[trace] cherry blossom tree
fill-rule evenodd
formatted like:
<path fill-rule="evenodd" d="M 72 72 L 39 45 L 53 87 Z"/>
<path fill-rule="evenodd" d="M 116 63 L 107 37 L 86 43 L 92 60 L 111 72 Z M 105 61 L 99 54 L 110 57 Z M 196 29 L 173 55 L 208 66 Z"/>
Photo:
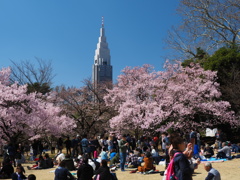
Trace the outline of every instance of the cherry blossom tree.
<path fill-rule="evenodd" d="M 225 101 L 221 101 L 221 94 L 219 90 L 219 85 L 216 81 L 216 72 L 209 71 L 205 71 L 198 65 L 194 65 L 185 68 L 181 67 L 180 62 L 173 64 L 166 62 L 165 66 L 165 71 L 154 71 L 153 67 L 149 65 L 145 65 L 142 67 L 133 67 L 135 68 L 126 67 L 118 78 L 118 83 L 113 89 L 109 89 L 107 94 L 104 98 L 107 105 L 113 107 L 118 111 L 118 115 L 114 117 L 110 120 L 110 126 L 116 130 L 131 129 L 149 131 L 162 131 L 171 128 L 180 128 L 184 129 L 192 127 L 211 127 L 223 123 L 228 123 L 235 127 L 239 124 L 230 108 L 231 108 L 229 103 Z"/>
<path fill-rule="evenodd" d="M 112 108 L 106 105 L 102 97 L 106 94 L 106 89 L 112 87 L 112 83 L 94 84 L 89 80 L 84 80 L 84 86 L 80 88 L 75 88 L 57 87 L 56 90 L 55 103 L 64 109 L 65 113 L 75 121 L 77 126 L 73 131 L 81 136 L 85 134 L 90 134 L 94 135 L 98 133 L 104 133 L 109 127 L 109 121 L 113 116 L 115 112 Z"/>
<path fill-rule="evenodd" d="M 60 136 L 61 134 L 68 133 L 71 129 L 75 127 L 74 121 L 62 114 L 61 115 L 62 110 L 47 101 L 48 96 L 44 96 L 39 93 L 27 93 L 27 85 L 20 85 L 16 83 L 10 84 L 9 78 L 11 73 L 10 68 L 5 68 L 0 71 L 0 131 L 0 138 L 7 142 L 16 143 L 27 139 L 32 138 L 32 139 L 51 135 Z"/>

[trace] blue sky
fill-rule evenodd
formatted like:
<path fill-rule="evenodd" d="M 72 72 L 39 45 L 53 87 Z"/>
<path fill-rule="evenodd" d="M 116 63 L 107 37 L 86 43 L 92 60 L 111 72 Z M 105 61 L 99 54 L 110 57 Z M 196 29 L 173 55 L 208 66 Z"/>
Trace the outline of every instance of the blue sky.
<path fill-rule="evenodd" d="M 180 18 L 175 12 L 180 0 L 74 0 L 0 0 L 0 67 L 6 67 L 11 65 L 10 59 L 16 62 L 23 60 L 29 60 L 35 62 L 34 57 L 52 61 L 53 68 L 56 75 L 54 79 L 54 85 L 63 85 L 81 87 L 83 79 L 91 77 L 92 67 L 94 54 L 98 40 L 101 23 L 101 17 L 104 16 L 105 24 L 105 29 L 111 55 L 111 62 L 113 66 L 113 76 L 115 81 L 123 68 L 127 66 L 140 66 L 144 64 L 153 64 L 158 70 L 162 67 L 166 57 L 170 52 L 164 48 L 166 46 L 164 39 L 167 35 L 167 31 L 174 25 L 179 24 Z"/>

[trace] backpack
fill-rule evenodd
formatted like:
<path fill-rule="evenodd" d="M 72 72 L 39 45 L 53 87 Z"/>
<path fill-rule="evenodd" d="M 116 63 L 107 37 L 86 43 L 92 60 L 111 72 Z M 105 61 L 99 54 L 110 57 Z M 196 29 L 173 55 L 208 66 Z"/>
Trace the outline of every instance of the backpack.
<path fill-rule="evenodd" d="M 170 162 L 167 169 L 166 180 L 177 180 L 177 178 L 174 173 L 174 159 L 176 155 L 180 154 L 182 154 L 178 152 L 174 154 L 174 156 Z"/>

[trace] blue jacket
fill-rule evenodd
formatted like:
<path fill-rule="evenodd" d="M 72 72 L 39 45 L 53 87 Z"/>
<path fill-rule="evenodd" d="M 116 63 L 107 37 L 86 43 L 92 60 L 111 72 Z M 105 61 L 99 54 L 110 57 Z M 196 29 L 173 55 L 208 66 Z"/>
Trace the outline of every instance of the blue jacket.
<path fill-rule="evenodd" d="M 82 147 L 88 147 L 89 143 L 87 139 L 85 138 L 81 140 L 81 143 Z"/>
<path fill-rule="evenodd" d="M 66 168 L 62 167 L 58 167 L 55 171 L 55 176 L 54 180 L 69 180 L 69 177 L 71 180 L 75 178 L 72 176 L 72 175 Z"/>

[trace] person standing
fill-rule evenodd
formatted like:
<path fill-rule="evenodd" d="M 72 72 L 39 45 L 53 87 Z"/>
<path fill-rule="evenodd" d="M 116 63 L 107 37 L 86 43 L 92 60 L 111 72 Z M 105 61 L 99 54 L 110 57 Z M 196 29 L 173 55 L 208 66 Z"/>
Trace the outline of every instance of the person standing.
<path fill-rule="evenodd" d="M 122 138 L 119 143 L 120 160 L 120 165 L 121 171 L 125 171 L 125 170 L 124 166 L 126 161 L 127 151 L 129 144 L 126 140 L 126 137 L 128 136 L 124 135 L 123 134 Z"/>
<path fill-rule="evenodd" d="M 196 134 L 197 142 L 198 148 L 199 153 L 200 152 L 201 142 L 201 136 L 199 131 L 197 129 Z"/>
<path fill-rule="evenodd" d="M 173 136 L 170 141 L 171 141 L 172 148 L 175 152 L 172 157 L 173 159 L 174 169 L 174 173 L 177 179 L 180 180 L 192 180 L 193 169 L 190 166 L 187 156 L 190 156 L 184 152 L 190 152 L 191 146 L 192 146 L 191 143 L 186 147 L 184 140 L 180 137 L 178 136 Z"/>
<path fill-rule="evenodd" d="M 93 146 L 93 155 L 94 157 L 94 153 L 100 146 L 99 142 L 96 136 L 94 136 L 91 142 L 91 143 Z"/>
<path fill-rule="evenodd" d="M 72 143 L 69 137 L 67 137 L 67 139 L 64 143 L 66 147 L 66 153 L 70 155 L 71 155 L 71 149 Z"/>
<path fill-rule="evenodd" d="M 218 149 L 221 149 L 222 147 L 222 143 L 224 140 L 224 134 L 221 129 L 218 129 L 216 135 L 215 134 L 216 138 L 216 139 L 218 143 Z"/>
<path fill-rule="evenodd" d="M 168 143 L 169 145 L 169 140 L 167 136 L 167 133 L 165 132 L 163 132 L 161 136 L 162 138 L 161 137 L 162 141 L 162 150 L 164 154 L 166 151 L 166 147 Z"/>
<path fill-rule="evenodd" d="M 212 168 L 212 164 L 209 162 L 207 162 L 204 166 L 205 170 L 208 172 L 208 176 L 204 179 L 207 180 L 221 180 L 221 178 L 220 174 L 216 169 Z"/>
<path fill-rule="evenodd" d="M 72 152 L 72 157 L 77 157 L 79 154 L 78 148 L 79 138 L 78 140 L 79 135 L 76 136 L 76 137 L 72 139 L 71 144 L 73 149 Z"/>
<path fill-rule="evenodd" d="M 118 141 L 117 137 L 116 137 L 115 133 L 112 134 L 113 138 L 113 149 L 116 149 L 117 152 L 119 152 Z"/>
<path fill-rule="evenodd" d="M 14 167 L 16 167 L 16 163 L 15 159 L 16 151 L 13 144 L 11 143 L 10 142 L 7 148 L 7 150 L 9 157 L 9 159 L 12 161 L 10 162 L 14 164 Z"/>
<path fill-rule="evenodd" d="M 113 137 L 111 136 L 109 136 L 107 141 L 108 145 L 108 150 L 110 153 L 113 148 Z"/>
<path fill-rule="evenodd" d="M 35 159 L 39 152 L 39 144 L 37 140 L 35 138 L 32 144 L 33 154 L 33 158 Z"/>
<path fill-rule="evenodd" d="M 61 137 L 60 137 L 57 142 L 58 152 L 61 153 L 63 148 L 63 141 Z"/>
<path fill-rule="evenodd" d="M 55 151 L 57 143 L 56 141 L 52 139 L 51 142 L 50 146 L 51 144 L 51 154 L 55 154 Z"/>
<path fill-rule="evenodd" d="M 87 134 L 83 135 L 83 139 L 81 140 L 82 150 L 83 154 L 87 153 L 88 151 L 89 142 L 87 138 L 87 135 L 85 135 Z"/>
<path fill-rule="evenodd" d="M 190 134 L 190 142 L 193 146 L 193 148 L 196 143 L 196 140 L 197 136 L 195 131 L 192 127 Z"/>

